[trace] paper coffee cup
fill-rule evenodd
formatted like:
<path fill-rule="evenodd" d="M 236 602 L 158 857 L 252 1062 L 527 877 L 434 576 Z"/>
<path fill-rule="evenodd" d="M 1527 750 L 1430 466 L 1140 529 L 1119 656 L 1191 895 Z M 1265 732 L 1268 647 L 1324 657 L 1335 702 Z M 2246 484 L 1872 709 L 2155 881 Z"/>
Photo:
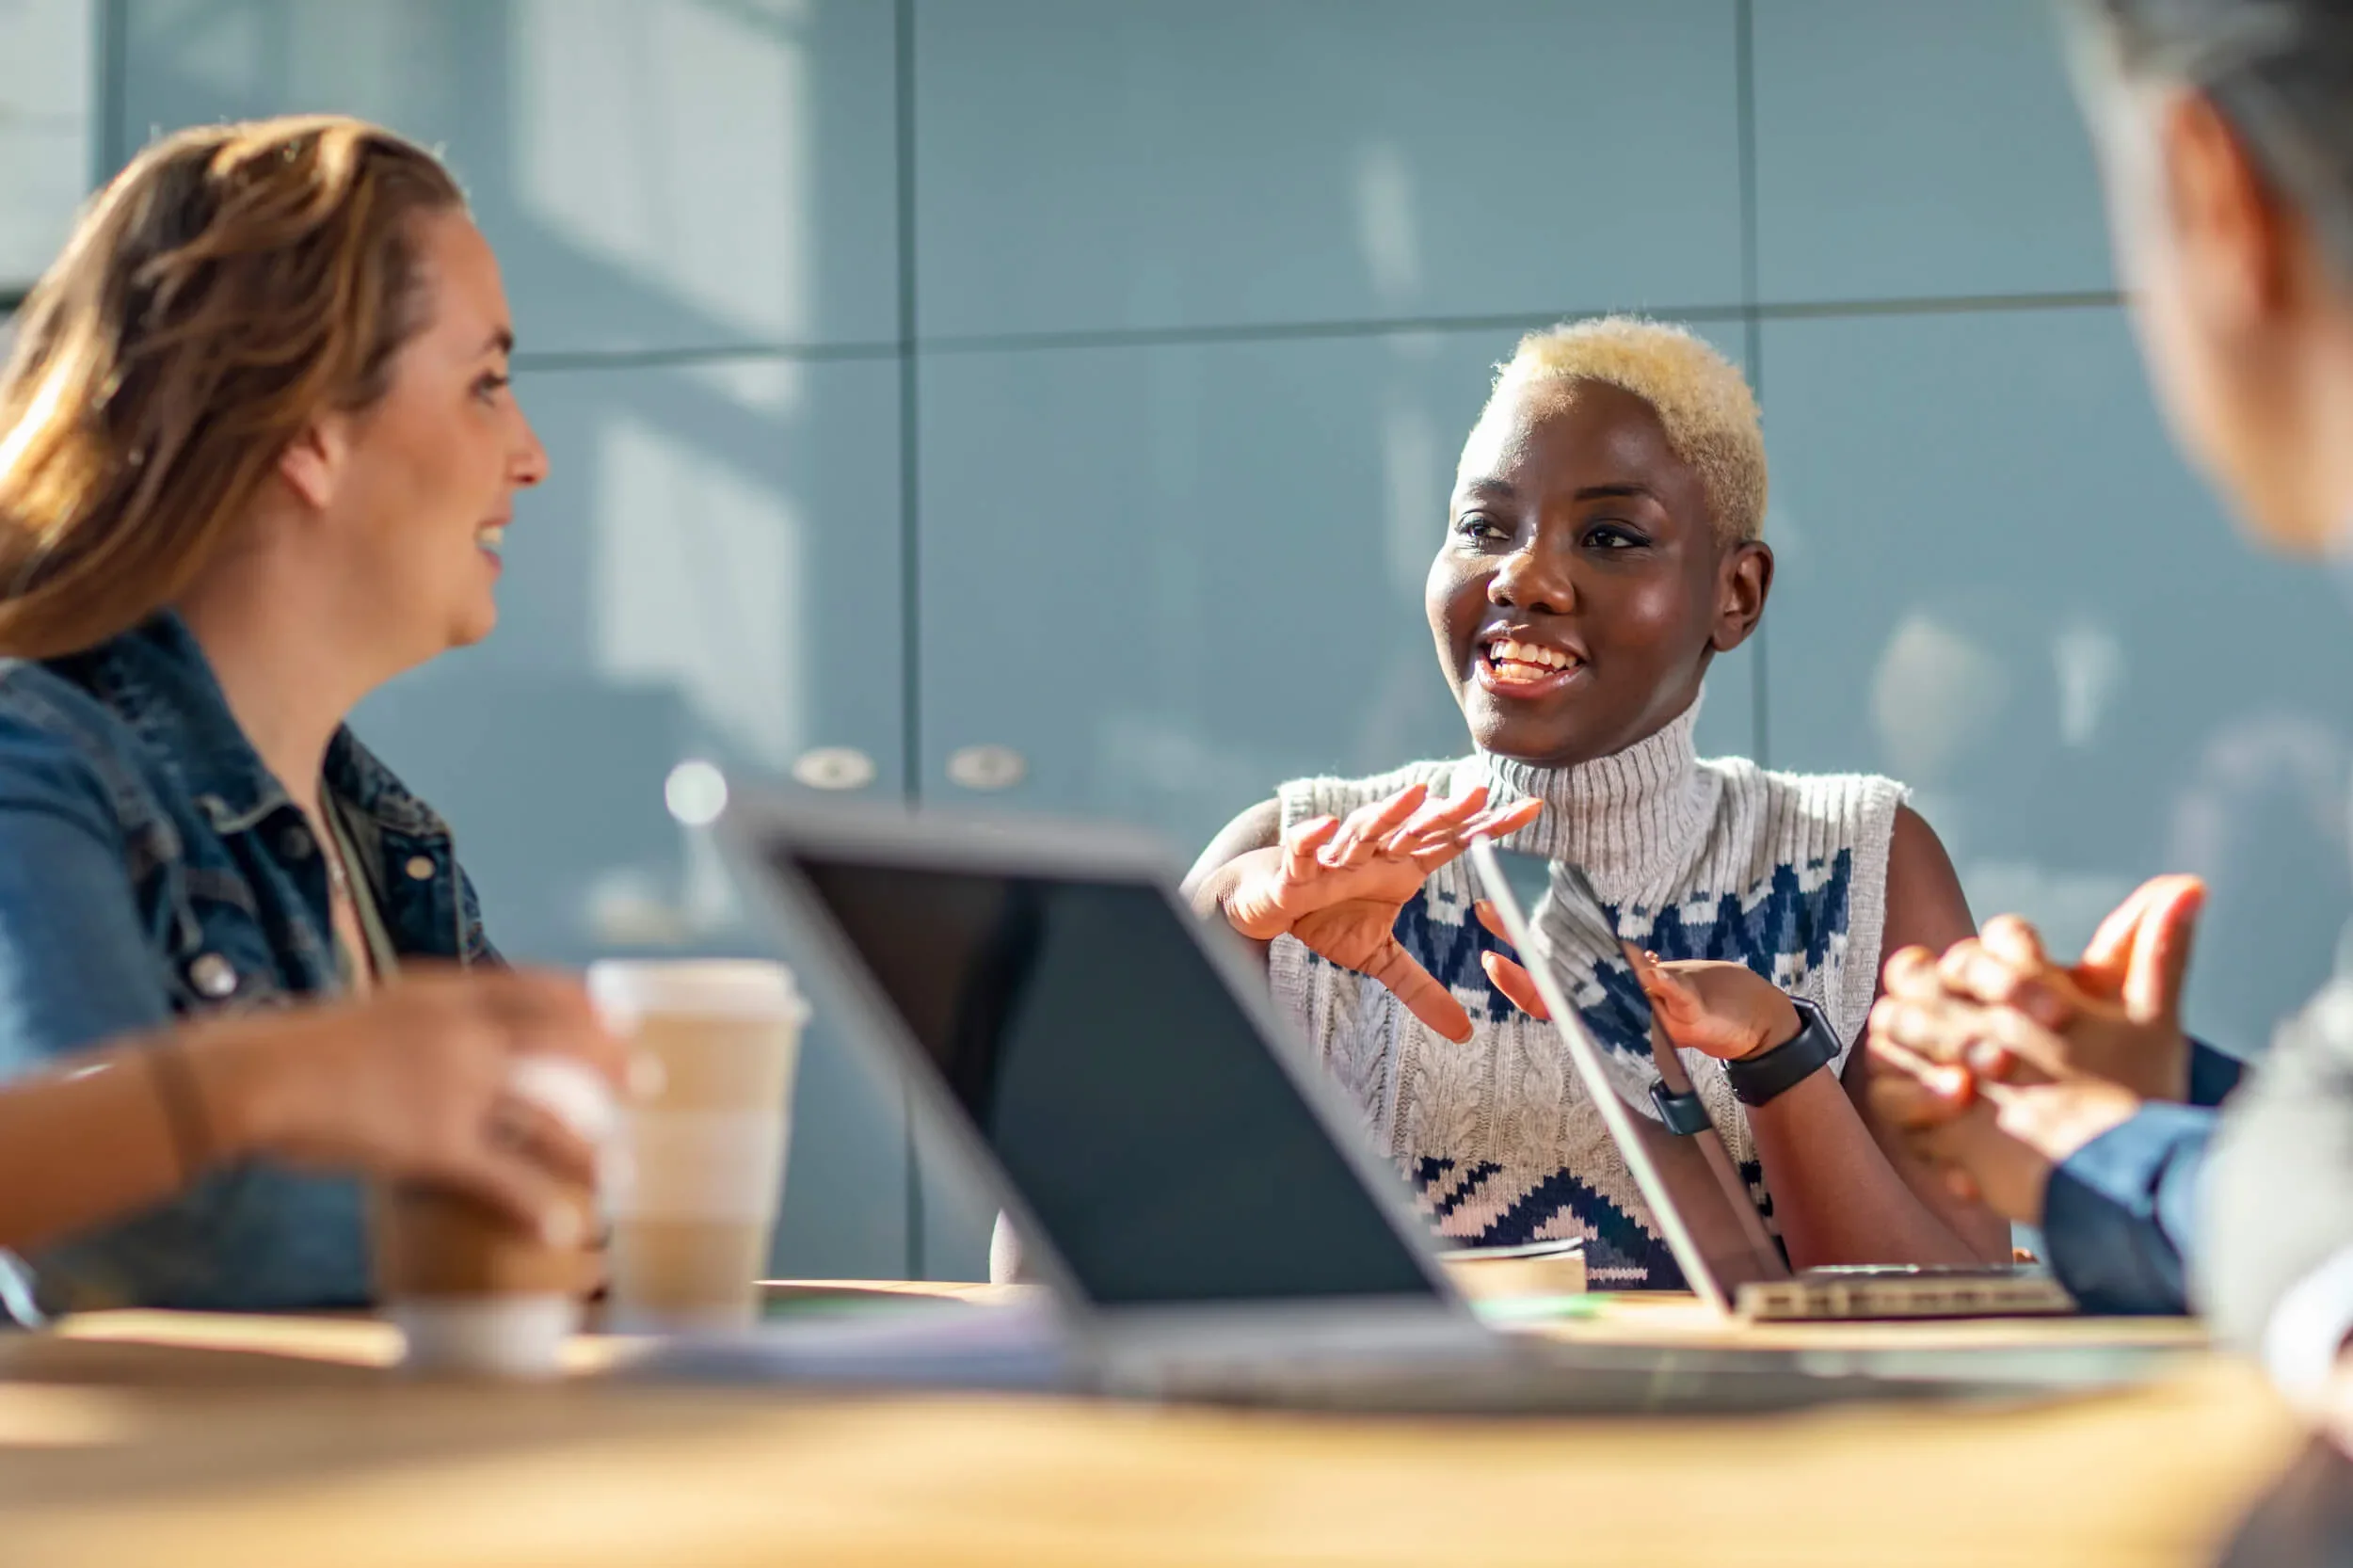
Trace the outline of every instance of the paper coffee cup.
<path fill-rule="evenodd" d="M 621 1332 L 720 1332 L 748 1326 L 757 1316 L 758 1287 L 781 1198 L 793 1081 L 808 1008 L 785 967 L 754 961 L 613 962 L 596 964 L 589 971 L 589 991 L 607 1025 L 659 1068 L 660 1089 L 623 1111 L 606 1202 L 611 1220 L 608 1320 Z"/>
<path fill-rule="evenodd" d="M 581 1301 L 597 1282 L 598 1265 L 590 1245 L 596 1228 L 597 1194 L 584 1187 L 568 1194 L 578 1218 L 577 1240 L 558 1246 L 465 1192 L 414 1182 L 387 1185 L 373 1194 L 376 1272 L 387 1317 L 404 1331 L 404 1366 L 411 1370 L 508 1377 L 546 1377 L 557 1372 L 563 1345 L 579 1324 Z M 613 1096 L 603 1078 L 567 1057 L 536 1056 L 517 1059 L 510 1072 L 509 1092 L 547 1110 L 600 1148 L 612 1139 L 616 1117 Z"/>

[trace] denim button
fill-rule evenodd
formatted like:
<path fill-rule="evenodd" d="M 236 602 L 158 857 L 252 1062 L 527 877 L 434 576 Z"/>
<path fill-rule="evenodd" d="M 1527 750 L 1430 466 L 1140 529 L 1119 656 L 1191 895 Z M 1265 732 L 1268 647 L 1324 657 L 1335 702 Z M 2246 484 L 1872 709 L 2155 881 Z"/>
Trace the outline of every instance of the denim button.
<path fill-rule="evenodd" d="M 198 956 L 189 966 L 189 978 L 200 995 L 213 1000 L 224 999 L 237 988 L 238 977 L 232 965 L 218 953 L 205 952 Z"/>
<path fill-rule="evenodd" d="M 414 881 L 429 881 L 435 873 L 435 864 L 429 857 L 420 855 L 409 857 L 404 868 L 407 875 Z"/>

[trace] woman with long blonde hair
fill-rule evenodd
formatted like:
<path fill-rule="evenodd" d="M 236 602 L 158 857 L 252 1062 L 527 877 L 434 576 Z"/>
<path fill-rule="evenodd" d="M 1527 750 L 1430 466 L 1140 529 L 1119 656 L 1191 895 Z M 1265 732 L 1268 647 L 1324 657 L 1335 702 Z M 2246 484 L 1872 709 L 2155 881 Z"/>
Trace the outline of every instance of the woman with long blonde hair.
<path fill-rule="evenodd" d="M 588 1160 L 577 1138 L 504 1091 L 508 1059 L 534 1049 L 577 1054 L 616 1074 L 618 1057 L 569 981 L 470 970 L 494 958 L 446 826 L 344 728 L 353 706 L 394 676 L 489 632 L 514 493 L 541 480 L 547 458 L 507 384 L 512 331 L 497 264 L 449 172 L 416 145 L 356 120 L 310 117 L 187 130 L 150 146 L 99 195 L 26 305 L 0 398 L 0 1076 L 24 1080 L 0 1095 L 0 1243 L 32 1248 L 42 1300 L 248 1308 L 360 1303 L 369 1295 L 357 1182 L 316 1166 L 422 1174 L 459 1182 L 528 1220 L 555 1215 L 555 1181 Z"/>

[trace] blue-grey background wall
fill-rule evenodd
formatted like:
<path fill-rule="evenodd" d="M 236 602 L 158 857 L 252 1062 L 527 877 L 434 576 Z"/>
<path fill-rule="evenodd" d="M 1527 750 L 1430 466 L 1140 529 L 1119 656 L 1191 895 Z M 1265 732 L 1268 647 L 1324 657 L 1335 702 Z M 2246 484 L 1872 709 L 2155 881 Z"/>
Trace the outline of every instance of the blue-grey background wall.
<path fill-rule="evenodd" d="M 96 8 L 100 175 L 159 127 L 297 108 L 367 114 L 444 147 L 504 260 L 521 338 L 520 391 L 554 456 L 555 476 L 519 514 L 500 634 L 380 696 L 362 725 L 451 816 L 505 948 L 531 959 L 760 946 L 708 848 L 664 811 L 664 776 L 688 756 L 919 802 L 1086 812 L 1150 824 L 1188 850 L 1285 776 L 1375 768 L 1463 744 L 1418 608 L 1457 445 L 1516 333 L 1568 314 L 1633 308 L 1691 323 L 1744 363 L 1764 396 L 1782 571 L 1764 635 L 1711 677 L 1703 742 L 1794 768 L 1879 768 L 1913 783 L 1982 913 L 2022 908 L 2071 945 L 2142 874 L 2185 867 L 2215 881 L 2192 1017 L 2241 1051 L 2331 968 L 2346 913 L 2345 798 L 2353 714 L 2342 581 L 2246 550 L 2166 445 L 2110 279 L 2092 171 L 2041 0 L 104 0 Z M 799 1274 L 972 1276 L 982 1269 L 988 1205 L 821 1023 L 806 1067 L 776 1267 Z"/>

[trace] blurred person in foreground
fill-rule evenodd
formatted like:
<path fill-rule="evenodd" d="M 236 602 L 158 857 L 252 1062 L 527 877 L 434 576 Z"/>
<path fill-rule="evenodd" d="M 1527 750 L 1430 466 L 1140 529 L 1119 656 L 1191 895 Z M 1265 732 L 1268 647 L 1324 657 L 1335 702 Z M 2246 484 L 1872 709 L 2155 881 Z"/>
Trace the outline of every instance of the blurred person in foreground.
<path fill-rule="evenodd" d="M 507 385 L 512 332 L 497 265 L 449 172 L 419 147 L 356 120 L 315 117 L 189 129 L 151 145 L 98 195 L 26 304 L 0 395 L 0 1241 L 31 1248 L 43 1305 L 136 1304 L 230 1309 L 362 1305 L 370 1295 L 360 1185 L 352 1170 L 451 1182 L 541 1228 L 565 1226 L 560 1185 L 588 1171 L 594 1153 L 555 1118 L 510 1092 L 512 1059 L 537 1052 L 582 1059 L 617 1082 L 620 1058 L 572 981 L 471 968 L 495 961 L 445 825 L 344 728 L 352 707 L 392 677 L 489 632 L 513 494 L 541 480 L 547 459 Z"/>
<path fill-rule="evenodd" d="M 2201 1062 L 2178 1022 L 2200 888 L 2189 878 L 2157 878 L 2113 915 L 2077 966 L 2057 966 L 2025 921 L 2004 918 L 1941 956 L 1903 952 L 1890 960 L 1871 1048 L 1898 1072 L 1881 1076 L 1881 1101 L 1968 1189 L 2019 1219 L 2040 1220 L 2063 1277 L 2070 1262 L 2116 1290 L 2185 1294 L 2212 1314 L 2226 1338 L 2264 1353 L 2284 1389 L 2311 1402 L 2345 1404 L 2345 1349 L 2353 1325 L 2353 981 L 2336 980 L 2282 1029 L 2261 1070 L 2220 1116 L 2195 1107 Z M 2084 96 L 2108 194 L 2111 229 L 2147 364 L 2176 437 L 2260 541 L 2313 558 L 2339 547 L 2353 520 L 2353 7 L 2343 0 L 2067 0 Z"/>

